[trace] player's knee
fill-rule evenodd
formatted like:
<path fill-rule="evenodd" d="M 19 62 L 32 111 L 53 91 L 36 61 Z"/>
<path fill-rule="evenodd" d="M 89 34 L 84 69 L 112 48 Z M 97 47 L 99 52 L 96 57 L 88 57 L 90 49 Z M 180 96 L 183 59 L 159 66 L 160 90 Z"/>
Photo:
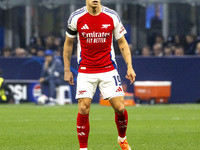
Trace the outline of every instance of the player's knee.
<path fill-rule="evenodd" d="M 125 106 L 123 105 L 118 106 L 116 109 L 115 107 L 115 112 L 119 114 L 123 114 L 125 110 Z"/>
<path fill-rule="evenodd" d="M 86 106 L 83 106 L 79 107 L 79 113 L 82 114 L 89 114 L 89 108 L 86 107 Z"/>
<path fill-rule="evenodd" d="M 88 106 L 90 105 L 85 104 L 83 100 L 79 100 L 78 104 L 79 102 L 79 113 L 84 115 L 85 114 L 89 114 L 90 107 Z"/>

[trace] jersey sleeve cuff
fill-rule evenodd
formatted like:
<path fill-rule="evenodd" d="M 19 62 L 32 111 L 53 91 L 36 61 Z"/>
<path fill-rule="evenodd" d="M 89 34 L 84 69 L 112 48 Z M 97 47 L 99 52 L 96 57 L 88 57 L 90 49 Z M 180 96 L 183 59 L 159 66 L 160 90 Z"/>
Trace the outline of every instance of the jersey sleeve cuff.
<path fill-rule="evenodd" d="M 69 34 L 66 30 L 66 35 L 70 38 L 75 38 L 76 36 L 77 35 L 73 35 Z"/>
<path fill-rule="evenodd" d="M 116 40 L 118 40 L 127 33 L 125 29 L 119 36 L 115 37 Z"/>

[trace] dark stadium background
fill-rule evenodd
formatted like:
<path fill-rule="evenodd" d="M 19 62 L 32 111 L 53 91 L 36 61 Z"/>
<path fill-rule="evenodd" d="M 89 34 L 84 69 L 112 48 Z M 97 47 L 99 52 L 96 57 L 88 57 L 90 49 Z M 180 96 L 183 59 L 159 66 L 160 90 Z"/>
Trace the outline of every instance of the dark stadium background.
<path fill-rule="evenodd" d="M 119 0 L 115 1 L 111 0 L 102 0 L 102 4 L 116 10 L 120 17 L 127 31 L 126 38 L 129 43 L 133 57 L 133 65 L 137 74 L 136 81 L 143 81 L 147 80 L 158 81 L 172 81 L 172 94 L 169 100 L 170 103 L 195 103 L 200 97 L 200 54 L 197 50 L 196 45 L 199 41 L 200 33 L 200 2 L 197 0 L 181 0 L 181 4 L 179 0 Z M 71 1 L 67 0 L 50 1 L 45 0 L 0 0 L 0 67 L 3 72 L 3 77 L 8 80 L 9 79 L 20 81 L 21 80 L 38 80 L 44 60 L 31 53 L 31 49 L 44 50 L 50 47 L 54 50 L 55 54 L 62 59 L 62 49 L 68 17 L 75 9 L 82 7 L 86 2 L 78 0 Z M 173 46 L 177 46 L 175 39 L 178 35 L 181 46 L 184 48 L 185 56 L 168 56 L 158 57 L 154 56 L 153 51 L 151 51 L 151 56 L 147 57 L 142 56 L 142 49 L 147 45 L 152 49 L 156 41 L 156 37 L 163 37 L 163 48 L 167 45 Z M 126 73 L 124 61 L 121 56 L 117 56 L 117 60 L 119 68 L 119 72 L 124 82 L 127 83 L 129 92 L 133 92 L 133 86 L 124 78 Z M 72 67 L 75 77 L 77 73 L 76 50 L 76 44 L 74 44 L 74 55 L 72 61 Z M 21 47 L 25 52 L 23 58 L 16 56 L 15 49 Z M 48 39 L 52 39 L 58 42 L 58 45 L 47 45 Z M 193 36 L 195 41 L 190 44 L 186 41 L 186 36 Z M 11 56 L 9 57 L 4 56 L 5 49 L 9 49 Z M 120 53 L 115 40 L 114 45 L 117 55 L 121 54 Z M 93 102 L 98 102 L 98 91 Z M 71 87 L 73 96 L 75 93 L 75 87 Z M 41 40 L 41 45 L 38 45 L 37 40 Z M 77 101 L 73 97 L 73 102 Z M 188 52 L 191 48 L 192 52 Z"/>

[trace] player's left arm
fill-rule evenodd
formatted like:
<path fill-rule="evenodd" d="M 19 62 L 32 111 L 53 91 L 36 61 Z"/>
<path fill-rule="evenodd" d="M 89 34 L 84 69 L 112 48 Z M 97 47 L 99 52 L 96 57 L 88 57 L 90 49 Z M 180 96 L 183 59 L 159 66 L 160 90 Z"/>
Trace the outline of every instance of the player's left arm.
<path fill-rule="evenodd" d="M 136 75 L 132 65 L 132 59 L 130 49 L 126 40 L 124 36 L 121 37 L 121 38 L 117 40 L 121 53 L 127 66 L 127 73 L 126 78 L 130 80 L 131 83 L 129 84 L 133 84 L 133 83 L 135 80 Z"/>

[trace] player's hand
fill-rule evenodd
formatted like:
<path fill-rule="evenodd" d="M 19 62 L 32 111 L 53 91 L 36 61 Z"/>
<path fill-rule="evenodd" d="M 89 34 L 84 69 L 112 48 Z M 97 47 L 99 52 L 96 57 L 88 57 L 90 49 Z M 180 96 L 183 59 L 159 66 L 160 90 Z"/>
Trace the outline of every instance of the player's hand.
<path fill-rule="evenodd" d="M 128 68 L 126 78 L 130 80 L 130 84 L 134 84 L 133 83 L 135 80 L 136 75 L 134 70 L 132 69 L 134 68 Z"/>
<path fill-rule="evenodd" d="M 65 71 L 64 80 L 68 82 L 70 85 L 74 85 L 74 81 L 72 72 L 70 71 Z"/>

